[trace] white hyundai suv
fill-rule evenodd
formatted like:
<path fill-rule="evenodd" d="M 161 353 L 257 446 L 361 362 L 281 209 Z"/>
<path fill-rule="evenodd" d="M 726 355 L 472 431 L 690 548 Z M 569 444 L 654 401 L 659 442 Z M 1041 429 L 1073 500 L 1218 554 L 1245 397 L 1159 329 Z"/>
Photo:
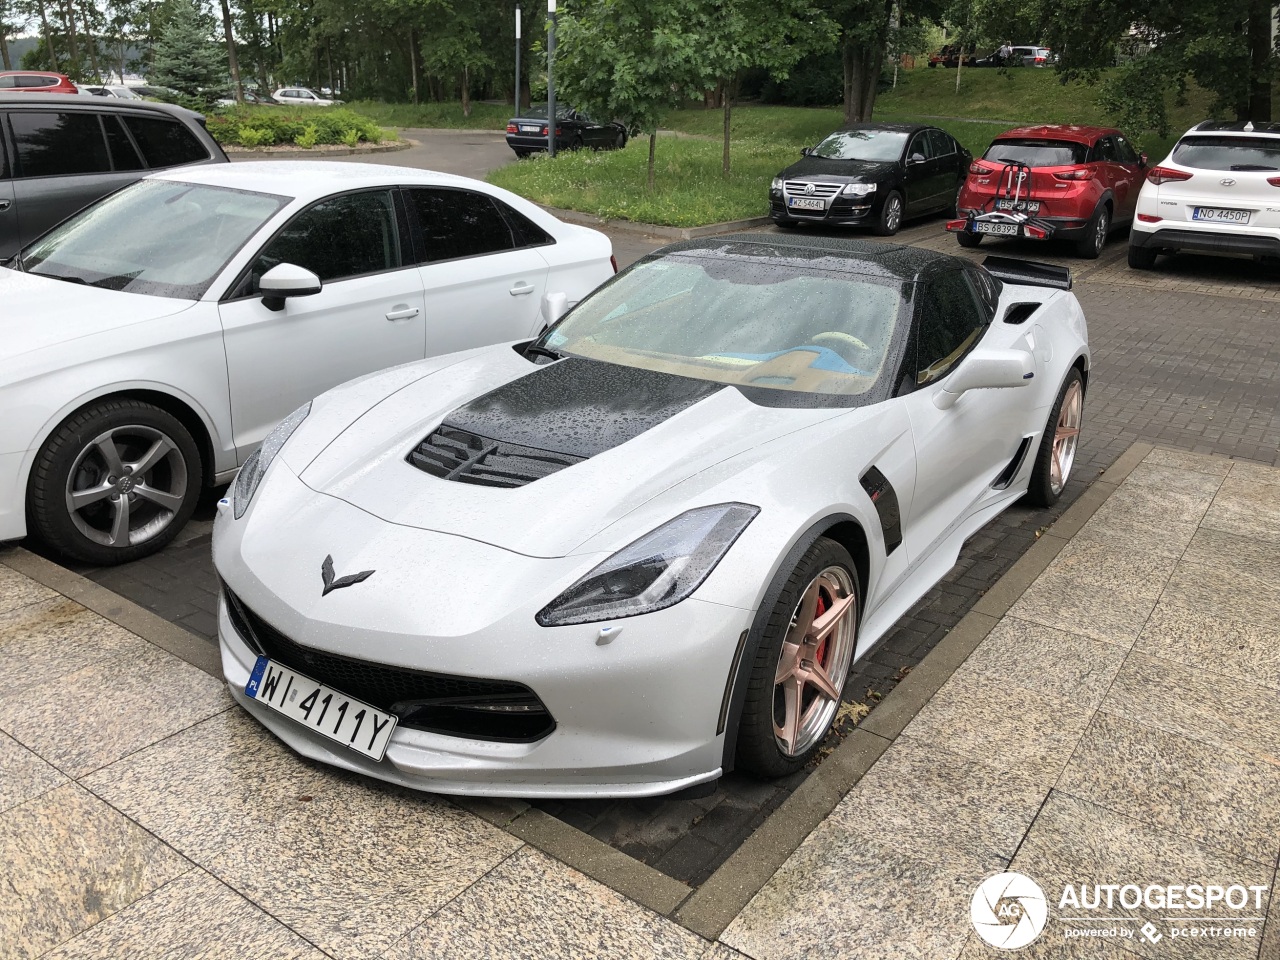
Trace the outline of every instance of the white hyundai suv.
<path fill-rule="evenodd" d="M 1131 229 L 1127 263 L 1134 269 L 1151 269 L 1158 254 L 1186 250 L 1280 258 L 1280 124 L 1205 121 L 1187 132 L 1175 145 L 1169 157 L 1147 172 Z"/>

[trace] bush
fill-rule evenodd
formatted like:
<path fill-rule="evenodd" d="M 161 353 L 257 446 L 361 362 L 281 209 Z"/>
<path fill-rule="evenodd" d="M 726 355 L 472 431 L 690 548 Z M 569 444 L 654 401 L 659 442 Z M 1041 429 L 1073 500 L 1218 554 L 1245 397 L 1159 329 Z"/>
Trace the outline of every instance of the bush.
<path fill-rule="evenodd" d="M 393 137 L 370 119 L 345 108 L 304 108 L 292 110 L 282 107 L 258 107 L 236 106 L 217 111 L 207 116 L 207 128 L 216 141 L 223 145 L 251 147 L 280 144 L 295 144 L 306 149 L 314 146 L 343 144 L 354 146 L 362 142 L 377 143 Z"/>

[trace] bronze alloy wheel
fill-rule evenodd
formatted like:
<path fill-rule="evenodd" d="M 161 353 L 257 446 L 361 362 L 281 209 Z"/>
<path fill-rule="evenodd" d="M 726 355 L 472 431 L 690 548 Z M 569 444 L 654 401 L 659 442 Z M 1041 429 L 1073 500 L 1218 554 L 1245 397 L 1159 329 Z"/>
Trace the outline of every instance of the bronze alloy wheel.
<path fill-rule="evenodd" d="M 1050 469 L 1050 485 L 1054 495 L 1060 495 L 1070 475 L 1077 449 L 1083 413 L 1083 388 L 1078 379 L 1068 384 L 1060 405 L 1052 446 Z"/>

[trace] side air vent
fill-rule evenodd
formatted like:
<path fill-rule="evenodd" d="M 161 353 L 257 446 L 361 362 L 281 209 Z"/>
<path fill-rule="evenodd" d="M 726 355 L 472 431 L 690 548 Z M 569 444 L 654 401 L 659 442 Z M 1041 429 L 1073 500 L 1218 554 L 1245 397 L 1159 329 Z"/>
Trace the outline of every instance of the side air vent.
<path fill-rule="evenodd" d="M 407 462 L 429 474 L 443 479 L 486 486 L 505 488 L 520 487 L 577 463 L 585 458 L 489 439 L 470 432 L 442 425 L 419 444 L 407 457 Z"/>
<path fill-rule="evenodd" d="M 881 523 L 885 543 L 886 555 L 891 554 L 902 542 L 900 506 L 895 489 L 882 472 L 873 465 L 861 478 L 861 484 L 874 505 Z"/>
<path fill-rule="evenodd" d="M 1023 302 L 1010 305 L 1003 316 L 1003 322 L 1007 324 L 1019 325 L 1023 323 L 1044 304 L 1032 302 Z"/>

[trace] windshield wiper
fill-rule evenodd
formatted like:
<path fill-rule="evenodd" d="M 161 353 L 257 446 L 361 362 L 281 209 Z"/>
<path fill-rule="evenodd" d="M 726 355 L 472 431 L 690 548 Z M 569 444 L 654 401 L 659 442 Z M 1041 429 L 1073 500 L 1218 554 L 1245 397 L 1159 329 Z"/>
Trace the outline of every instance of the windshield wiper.
<path fill-rule="evenodd" d="M 539 344 L 535 341 L 524 348 L 524 353 L 527 357 L 530 355 L 543 356 L 555 361 L 563 358 L 563 354 L 558 353 L 554 350 Z"/>
<path fill-rule="evenodd" d="M 1230 171 L 1240 172 L 1257 171 L 1262 172 L 1278 170 L 1279 168 L 1272 166 L 1256 164 L 1234 164 L 1229 167 Z"/>
<path fill-rule="evenodd" d="M 63 281 L 75 283 L 83 285 L 90 285 L 88 281 L 81 277 L 51 273 L 40 273 L 35 275 Z"/>

